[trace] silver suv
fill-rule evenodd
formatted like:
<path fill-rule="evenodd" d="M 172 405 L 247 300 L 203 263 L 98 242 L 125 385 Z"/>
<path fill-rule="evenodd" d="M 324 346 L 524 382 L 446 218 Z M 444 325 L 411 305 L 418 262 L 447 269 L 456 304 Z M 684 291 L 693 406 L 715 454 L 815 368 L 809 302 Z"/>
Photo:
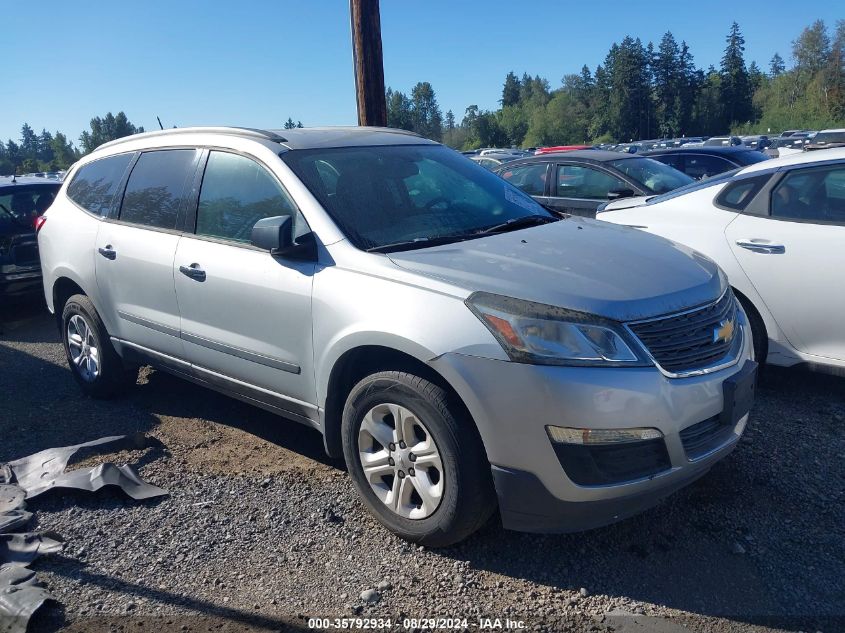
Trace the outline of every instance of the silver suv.
<path fill-rule="evenodd" d="M 85 394 L 106 398 L 133 377 L 131 369 L 147 363 L 321 431 L 329 456 L 343 457 L 365 504 L 386 527 L 406 539 L 432 546 L 452 544 L 477 530 L 498 507 L 505 528 L 540 532 L 581 530 L 610 523 L 650 506 L 700 476 L 731 451 L 743 431 L 753 398 L 756 370 L 746 318 L 716 264 L 681 245 L 638 231 L 596 221 L 553 215 L 524 193 L 452 150 L 409 133 L 375 128 L 336 128 L 272 131 L 225 128 L 190 128 L 143 134 L 106 144 L 74 166 L 38 233 L 46 299 L 58 322 L 72 372 Z"/>

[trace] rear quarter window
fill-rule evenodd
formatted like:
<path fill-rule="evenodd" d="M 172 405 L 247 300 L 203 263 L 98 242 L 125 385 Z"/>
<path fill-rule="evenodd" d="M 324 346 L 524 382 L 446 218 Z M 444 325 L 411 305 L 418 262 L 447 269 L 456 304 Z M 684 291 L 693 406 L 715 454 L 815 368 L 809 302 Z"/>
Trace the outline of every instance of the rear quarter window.
<path fill-rule="evenodd" d="M 729 183 L 717 197 L 715 201 L 718 206 L 733 210 L 744 210 L 751 201 L 770 178 L 770 173 L 766 175 L 742 179 Z"/>
<path fill-rule="evenodd" d="M 108 214 L 111 208 L 114 196 L 129 164 L 133 157 L 134 153 L 127 153 L 108 157 L 84 165 L 77 171 L 67 189 L 67 194 L 70 199 L 85 210 L 95 215 L 104 216 Z"/>

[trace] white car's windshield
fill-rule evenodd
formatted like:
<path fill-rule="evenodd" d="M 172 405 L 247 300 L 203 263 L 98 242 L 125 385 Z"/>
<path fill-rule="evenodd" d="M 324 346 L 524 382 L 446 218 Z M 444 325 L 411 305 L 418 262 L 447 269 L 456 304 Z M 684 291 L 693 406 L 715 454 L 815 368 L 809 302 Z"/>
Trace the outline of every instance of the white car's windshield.
<path fill-rule="evenodd" d="M 651 158 L 639 157 L 609 161 L 612 166 L 637 182 L 650 191 L 656 194 L 665 193 L 694 182 L 692 178 L 674 168 Z"/>
<path fill-rule="evenodd" d="M 487 231 L 506 230 L 552 221 L 556 218 L 530 197 L 490 172 L 450 149 L 435 145 L 353 147 L 289 151 L 282 154 L 283 159 L 310 190 L 353 244 L 365 250 L 399 250 L 476 237 Z"/>

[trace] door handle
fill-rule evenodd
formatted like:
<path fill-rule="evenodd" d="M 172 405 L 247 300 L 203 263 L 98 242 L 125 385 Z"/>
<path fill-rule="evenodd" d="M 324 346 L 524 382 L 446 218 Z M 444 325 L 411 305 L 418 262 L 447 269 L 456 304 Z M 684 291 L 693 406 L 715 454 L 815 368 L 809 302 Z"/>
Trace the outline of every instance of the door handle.
<path fill-rule="evenodd" d="M 769 242 L 755 238 L 751 238 L 749 239 L 740 239 L 736 241 L 737 245 L 750 251 L 765 254 L 781 254 L 785 253 L 785 246 L 780 244 L 773 244 Z"/>
<path fill-rule="evenodd" d="M 194 279 L 198 281 L 205 281 L 206 277 L 205 271 L 201 268 L 199 264 L 194 263 L 189 266 L 181 265 L 179 268 L 180 272 L 190 278 Z"/>
<path fill-rule="evenodd" d="M 107 259 L 112 260 L 116 260 L 116 251 L 113 249 L 111 244 L 109 244 L 104 247 L 98 248 L 98 253 Z"/>

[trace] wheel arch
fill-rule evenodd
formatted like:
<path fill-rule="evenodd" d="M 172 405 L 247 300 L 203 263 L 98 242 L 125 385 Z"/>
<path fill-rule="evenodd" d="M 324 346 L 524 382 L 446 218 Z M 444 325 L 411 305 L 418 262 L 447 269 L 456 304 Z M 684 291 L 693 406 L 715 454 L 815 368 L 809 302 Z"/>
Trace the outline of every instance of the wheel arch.
<path fill-rule="evenodd" d="M 472 421 L 472 417 L 467 406 L 456 390 L 443 375 L 438 372 L 422 359 L 406 350 L 378 344 L 362 344 L 345 350 L 332 365 L 325 388 L 325 398 L 323 410 L 323 429 L 325 449 L 328 455 L 334 458 L 342 458 L 341 419 L 347 397 L 354 385 L 367 376 L 380 371 L 406 371 L 420 376 L 444 389 L 456 406 L 460 407 L 468 420 Z M 476 425 L 472 422 L 473 428 L 480 442 L 482 441 Z"/>
<path fill-rule="evenodd" d="M 81 294 L 87 296 L 93 300 L 78 282 L 69 276 L 61 275 L 55 279 L 52 288 L 52 303 L 57 325 L 61 332 L 62 311 L 65 304 L 70 297 L 76 294 Z"/>
<path fill-rule="evenodd" d="M 752 300 L 734 286 L 731 286 L 732 290 L 747 314 L 752 323 L 756 322 L 762 329 L 764 345 L 764 350 L 768 353 L 768 347 L 769 335 L 767 326 L 764 319 Z M 758 363 L 762 364 L 766 361 L 765 355 L 761 358 L 756 359 Z"/>

